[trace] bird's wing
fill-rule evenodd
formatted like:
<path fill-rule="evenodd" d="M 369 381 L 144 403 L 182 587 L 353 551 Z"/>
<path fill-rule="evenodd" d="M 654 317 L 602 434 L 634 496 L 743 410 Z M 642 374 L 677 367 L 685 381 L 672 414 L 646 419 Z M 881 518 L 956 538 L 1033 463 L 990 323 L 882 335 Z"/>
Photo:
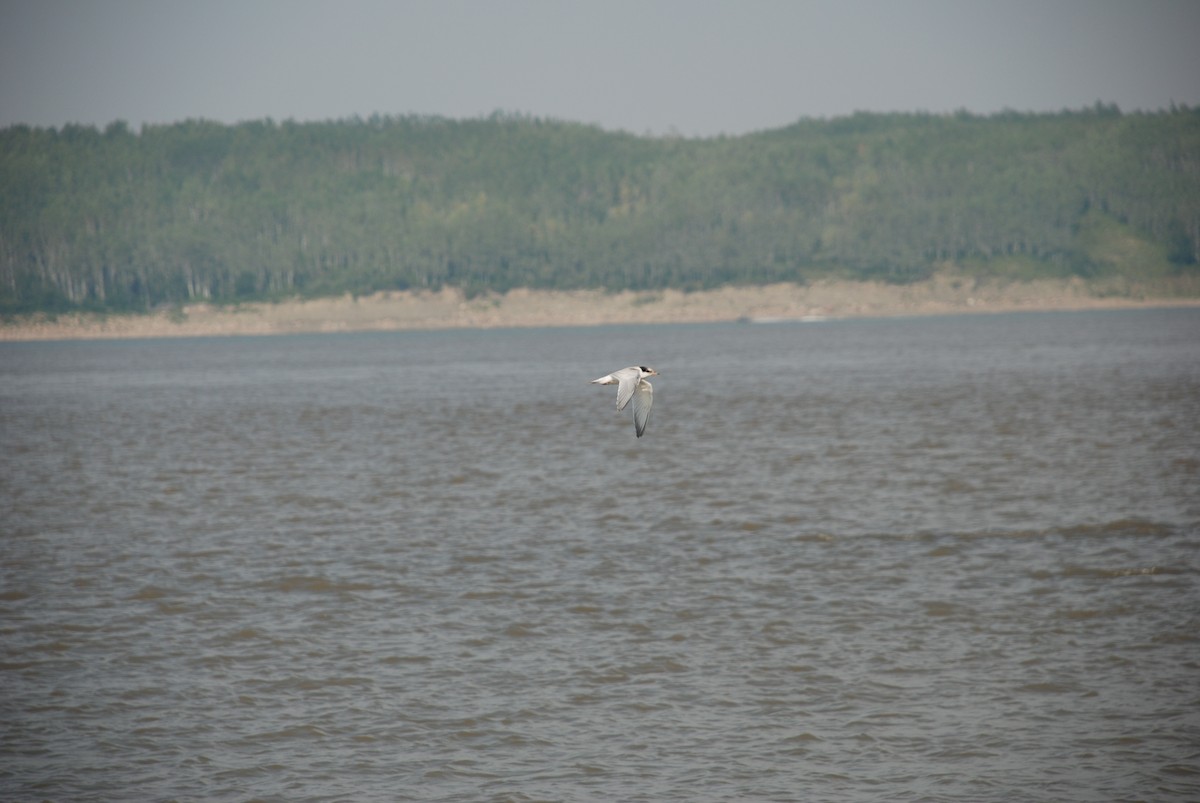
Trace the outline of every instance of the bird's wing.
<path fill-rule="evenodd" d="M 633 411 L 637 438 L 642 436 L 645 430 L 653 401 L 653 390 L 651 384 L 642 379 L 637 385 L 636 391 L 633 395 Z"/>
<path fill-rule="evenodd" d="M 618 410 L 622 411 L 626 406 L 634 395 L 640 380 L 640 372 L 636 369 L 622 369 L 610 375 L 619 380 L 616 405 Z"/>

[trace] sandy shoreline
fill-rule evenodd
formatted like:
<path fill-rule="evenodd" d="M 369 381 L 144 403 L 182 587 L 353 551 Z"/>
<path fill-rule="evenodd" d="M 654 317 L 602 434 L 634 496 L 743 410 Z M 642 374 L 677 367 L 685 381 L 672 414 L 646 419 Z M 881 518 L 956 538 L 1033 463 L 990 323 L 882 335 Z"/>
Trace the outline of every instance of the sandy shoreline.
<path fill-rule="evenodd" d="M 504 294 L 465 299 L 459 291 L 378 293 L 374 295 L 225 306 L 202 304 L 146 315 L 95 315 L 27 316 L 0 324 L 0 340 L 106 339 L 334 332 L 603 325 L 608 324 L 788 320 L 994 312 L 1200 306 L 1198 288 L 1185 287 L 1155 294 L 1135 288 L 1096 287 L 1079 279 L 1020 282 L 988 282 L 945 276 L 910 285 L 894 285 L 872 282 L 821 281 L 805 286 L 782 284 L 758 287 L 731 287 L 692 293 L 669 290 L 660 292 L 546 291 L 517 290 Z"/>

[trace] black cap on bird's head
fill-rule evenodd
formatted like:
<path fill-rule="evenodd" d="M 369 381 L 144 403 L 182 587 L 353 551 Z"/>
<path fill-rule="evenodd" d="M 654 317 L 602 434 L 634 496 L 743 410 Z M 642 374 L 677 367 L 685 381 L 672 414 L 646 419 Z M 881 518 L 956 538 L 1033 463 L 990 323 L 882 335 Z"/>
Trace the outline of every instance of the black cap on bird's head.
<path fill-rule="evenodd" d="M 658 372 L 654 369 L 646 366 L 639 366 L 640 371 L 644 374 L 653 375 L 657 376 Z"/>

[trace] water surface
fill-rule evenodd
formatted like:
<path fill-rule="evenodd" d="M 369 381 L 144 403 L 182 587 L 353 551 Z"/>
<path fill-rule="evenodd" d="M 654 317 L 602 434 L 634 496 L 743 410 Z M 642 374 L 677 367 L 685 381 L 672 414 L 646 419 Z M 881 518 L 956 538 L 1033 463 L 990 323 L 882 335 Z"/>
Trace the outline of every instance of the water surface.
<path fill-rule="evenodd" d="M 1200 777 L 1200 311 L 1156 310 L 850 321 L 797 325 L 703 325 L 0 345 L 0 798 L 18 800 L 1055 800 L 1198 799 Z M 590 379 L 636 361 L 661 370 L 646 438 Z"/>

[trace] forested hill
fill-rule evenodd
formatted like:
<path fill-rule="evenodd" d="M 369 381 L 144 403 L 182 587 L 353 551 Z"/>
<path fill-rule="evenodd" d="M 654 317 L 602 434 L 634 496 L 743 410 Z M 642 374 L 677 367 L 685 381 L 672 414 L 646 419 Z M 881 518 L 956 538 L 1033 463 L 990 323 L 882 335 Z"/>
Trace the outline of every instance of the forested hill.
<path fill-rule="evenodd" d="M 703 288 L 729 283 L 802 282 L 826 275 L 910 282 L 946 265 L 977 274 L 1095 276 L 1115 272 L 1151 276 L 1196 272 L 1200 249 L 1200 109 L 1129 115 L 1101 104 L 1086 110 L 1048 114 L 955 115 L 861 114 L 736 137 L 701 139 L 635 136 L 584 125 L 507 115 L 463 121 L 423 117 L 378 117 L 321 123 L 249 122 L 232 126 L 194 120 L 166 126 L 43 129 L 18 126 L 0 130 L 0 312 L 73 309 L 143 309 L 195 300 L 228 301 L 451 285 L 472 292 L 515 288 Z"/>

